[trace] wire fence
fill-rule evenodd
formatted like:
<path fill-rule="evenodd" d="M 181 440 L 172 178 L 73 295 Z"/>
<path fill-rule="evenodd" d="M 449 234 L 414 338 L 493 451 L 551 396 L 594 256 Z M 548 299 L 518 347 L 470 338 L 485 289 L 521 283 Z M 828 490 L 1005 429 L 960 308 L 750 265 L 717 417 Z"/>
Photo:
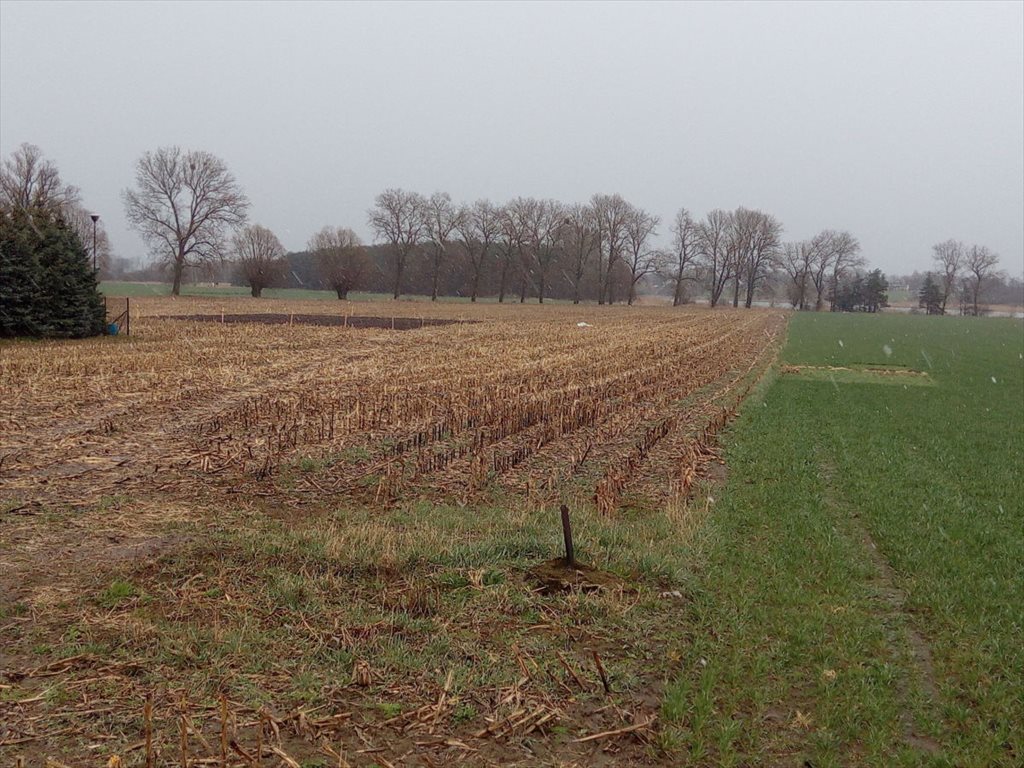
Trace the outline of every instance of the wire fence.
<path fill-rule="evenodd" d="M 130 335 L 131 316 L 130 305 L 130 297 L 118 297 L 112 298 L 104 297 L 106 316 L 106 326 L 108 334 L 115 335 L 120 333 Z"/>

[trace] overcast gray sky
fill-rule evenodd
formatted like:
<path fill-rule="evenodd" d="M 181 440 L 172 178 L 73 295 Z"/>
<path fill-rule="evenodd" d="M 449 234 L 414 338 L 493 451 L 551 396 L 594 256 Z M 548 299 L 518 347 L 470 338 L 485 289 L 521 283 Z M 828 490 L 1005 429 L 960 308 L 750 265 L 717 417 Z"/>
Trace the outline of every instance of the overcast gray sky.
<path fill-rule="evenodd" d="M 288 249 L 302 249 L 310 235 L 325 224 L 348 225 L 367 238 L 366 209 L 385 186 L 448 191 L 457 201 L 530 195 L 572 201 L 611 191 L 668 219 L 680 205 L 700 215 L 715 207 L 756 206 L 781 218 L 788 239 L 806 239 L 822 228 L 848 229 L 860 239 L 867 259 L 893 274 L 928 268 L 931 244 L 950 237 L 985 244 L 1003 255 L 1002 267 L 1019 275 L 1024 271 L 1024 3 L 490 4 L 4 2 L 0 2 L 0 150 L 6 156 L 23 141 L 38 144 L 106 222 L 117 254 L 141 256 L 145 246 L 126 226 L 119 192 L 132 182 L 134 162 L 143 151 L 170 144 L 210 151 L 224 159 L 252 199 L 252 219 L 274 229 Z"/>

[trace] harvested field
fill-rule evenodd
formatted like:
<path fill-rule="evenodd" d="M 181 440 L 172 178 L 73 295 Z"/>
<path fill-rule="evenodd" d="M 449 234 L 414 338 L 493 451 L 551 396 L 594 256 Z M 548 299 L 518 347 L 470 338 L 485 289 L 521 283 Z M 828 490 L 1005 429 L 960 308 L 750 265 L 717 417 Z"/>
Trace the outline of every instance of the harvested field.
<path fill-rule="evenodd" d="M 691 489 L 717 460 L 715 437 L 776 352 L 786 318 L 776 311 L 716 312 L 652 308 L 463 306 L 396 303 L 360 305 L 360 317 L 384 327 L 347 325 L 307 304 L 234 300 L 220 324 L 221 300 L 139 299 L 131 336 L 62 343 L 15 343 L 0 348 L 0 632 L 11 639 L 0 655 L 0 754 L 97 766 L 115 753 L 129 764 L 146 765 L 144 733 L 153 732 L 155 764 L 181 764 L 182 731 L 192 760 L 246 765 L 260 749 L 269 764 L 323 760 L 332 765 L 659 764 L 658 700 L 671 661 L 653 652 L 647 637 L 681 632 L 674 596 L 684 536 L 700 513 L 686 504 Z M 588 584 L 549 591 L 537 586 L 536 568 L 558 554 L 558 506 L 570 506 Z"/>
<path fill-rule="evenodd" d="M 136 337 L 65 344 L 7 346 L 0 368 L 0 383 L 8 394 L 0 406 L 4 437 L 0 466 L 0 494 L 23 505 L 55 503 L 79 506 L 113 493 L 174 488 L 184 494 L 198 483 L 232 492 L 275 492 L 274 477 L 297 473 L 287 492 L 294 497 L 340 495 L 383 503 L 408 495 L 462 501 L 493 488 L 540 493 L 553 498 L 589 479 L 589 494 L 609 512 L 627 489 L 647 484 L 685 492 L 692 464 L 744 394 L 751 373 L 764 364 L 782 323 L 780 313 L 676 313 L 648 310 L 630 323 L 602 322 L 593 309 L 581 311 L 592 321 L 582 328 L 573 320 L 582 313 L 555 308 L 549 313 L 524 315 L 513 324 L 491 319 L 393 336 L 360 328 L 261 326 L 255 332 L 161 315 L 136 319 Z M 662 457 L 659 444 L 675 446 Z"/>

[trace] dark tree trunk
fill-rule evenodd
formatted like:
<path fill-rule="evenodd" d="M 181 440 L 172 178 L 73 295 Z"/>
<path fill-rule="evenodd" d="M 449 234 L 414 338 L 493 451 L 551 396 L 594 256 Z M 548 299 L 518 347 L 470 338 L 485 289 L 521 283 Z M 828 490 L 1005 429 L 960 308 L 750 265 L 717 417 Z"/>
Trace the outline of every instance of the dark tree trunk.
<path fill-rule="evenodd" d="M 394 283 L 393 288 L 393 299 L 397 300 L 399 298 L 401 291 L 401 283 L 404 265 L 404 259 L 400 257 L 396 261 L 396 266 Z"/>
<path fill-rule="evenodd" d="M 257 298 L 261 297 L 263 287 L 260 285 L 255 283 L 251 285 L 251 293 L 252 297 Z"/>
<path fill-rule="evenodd" d="M 335 290 L 337 295 L 338 300 L 347 300 L 348 288 L 341 286 L 335 286 Z"/>
<path fill-rule="evenodd" d="M 172 296 L 179 296 L 181 288 L 183 266 L 183 262 L 177 259 L 174 264 L 173 273 Z"/>
<path fill-rule="evenodd" d="M 508 266 L 509 263 L 507 258 L 503 260 L 500 278 L 498 302 L 502 304 L 505 296 L 506 289 Z"/>
<path fill-rule="evenodd" d="M 726 283 L 726 278 L 718 272 L 713 277 L 710 305 L 713 308 L 717 306 L 721 300 L 722 294 L 724 291 Z"/>
<path fill-rule="evenodd" d="M 440 257 L 436 256 L 435 257 L 433 265 L 432 282 L 431 301 L 437 301 L 438 293 L 439 272 L 440 270 L 441 261 Z"/>
<path fill-rule="evenodd" d="M 471 303 L 475 303 L 477 301 L 479 281 L 480 279 L 480 269 L 478 266 L 474 272 L 471 287 Z"/>

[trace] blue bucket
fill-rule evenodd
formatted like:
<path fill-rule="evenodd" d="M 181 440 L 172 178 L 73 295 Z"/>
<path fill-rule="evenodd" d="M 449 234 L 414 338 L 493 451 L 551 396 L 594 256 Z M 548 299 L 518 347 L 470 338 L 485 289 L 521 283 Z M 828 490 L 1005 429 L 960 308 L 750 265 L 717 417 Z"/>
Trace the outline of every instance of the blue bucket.
<path fill-rule="evenodd" d="M 107 327 L 107 331 L 109 335 L 117 335 L 119 331 L 119 327 L 117 323 L 110 323 Z"/>

